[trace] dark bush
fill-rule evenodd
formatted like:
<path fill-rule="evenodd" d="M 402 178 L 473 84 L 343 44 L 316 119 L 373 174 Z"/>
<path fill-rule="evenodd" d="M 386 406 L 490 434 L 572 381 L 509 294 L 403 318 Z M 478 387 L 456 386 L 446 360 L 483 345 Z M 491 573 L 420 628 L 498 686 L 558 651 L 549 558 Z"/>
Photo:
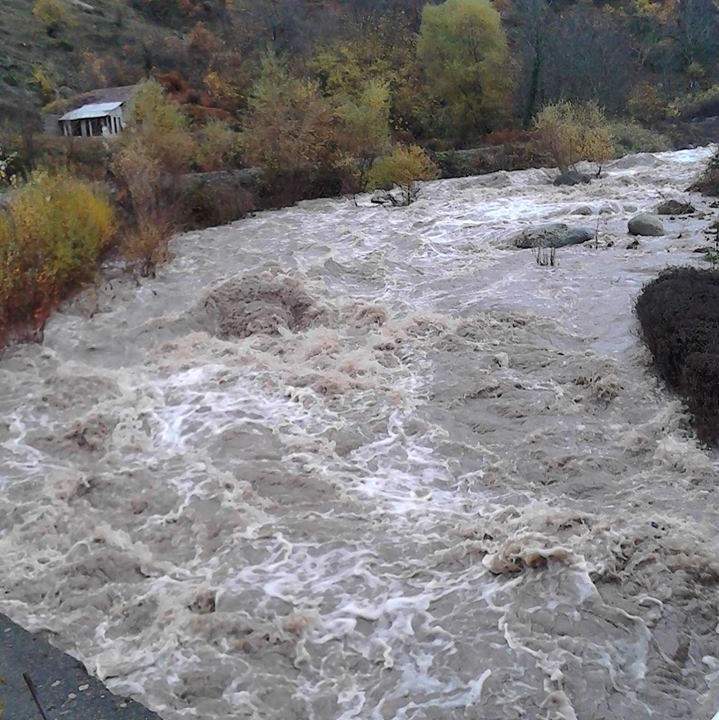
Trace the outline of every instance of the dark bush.
<path fill-rule="evenodd" d="M 684 267 L 669 269 L 643 288 L 636 302 L 636 310 L 646 344 L 652 354 L 657 371 L 666 382 L 684 397 L 693 416 L 696 432 L 702 440 L 716 444 L 719 439 L 719 271 Z"/>
<path fill-rule="evenodd" d="M 244 217 L 256 207 L 256 201 L 250 190 L 223 185 L 214 187 L 206 185 L 196 187 L 184 193 L 180 199 L 180 204 L 184 217 L 185 225 L 190 228 L 203 228 L 222 225 Z"/>

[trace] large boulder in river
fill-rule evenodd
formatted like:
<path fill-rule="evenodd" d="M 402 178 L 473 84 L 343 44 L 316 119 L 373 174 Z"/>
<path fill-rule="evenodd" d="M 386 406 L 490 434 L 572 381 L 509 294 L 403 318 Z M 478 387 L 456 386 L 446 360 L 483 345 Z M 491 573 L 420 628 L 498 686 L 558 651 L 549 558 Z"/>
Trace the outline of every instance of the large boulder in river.
<path fill-rule="evenodd" d="M 695 207 L 689 202 L 684 202 L 674 199 L 670 199 L 664 201 L 657 206 L 655 210 L 656 214 L 661 215 L 683 215 L 695 213 Z"/>
<path fill-rule="evenodd" d="M 649 213 L 639 213 L 630 219 L 628 223 L 629 234 L 643 236 L 660 236 L 665 234 L 664 228 L 661 220 L 656 215 Z"/>
<path fill-rule="evenodd" d="M 591 182 L 591 178 L 590 176 L 573 169 L 569 169 L 561 173 L 552 183 L 556 186 L 573 186 L 581 184 L 587 184 Z"/>
<path fill-rule="evenodd" d="M 542 247 L 547 248 L 559 248 L 571 245 L 581 244 L 594 238 L 594 232 L 590 229 L 579 227 L 570 227 L 563 223 L 552 223 L 528 228 L 518 233 L 511 238 L 511 243 L 516 247 L 522 249 Z"/>

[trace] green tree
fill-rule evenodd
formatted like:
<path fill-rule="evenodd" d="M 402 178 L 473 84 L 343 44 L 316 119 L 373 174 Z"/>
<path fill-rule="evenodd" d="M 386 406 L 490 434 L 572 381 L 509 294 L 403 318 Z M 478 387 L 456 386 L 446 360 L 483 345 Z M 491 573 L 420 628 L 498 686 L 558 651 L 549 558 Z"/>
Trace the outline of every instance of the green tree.
<path fill-rule="evenodd" d="M 452 128 L 462 143 L 466 143 L 478 135 L 497 127 L 507 116 L 511 100 L 512 84 L 508 46 L 500 16 L 488 0 L 447 0 L 443 4 L 435 6 L 429 5 L 424 8 L 417 49 L 418 58 L 424 70 L 429 91 L 443 105 Z"/>
<path fill-rule="evenodd" d="M 338 144 L 343 156 L 338 163 L 349 170 L 347 175 L 354 180 L 353 189 L 364 189 L 368 171 L 374 159 L 390 149 L 391 139 L 389 119 L 390 115 L 390 97 L 388 84 L 379 80 L 370 80 L 356 96 L 340 96 L 336 99 L 338 103 L 337 113 L 338 123 Z"/>
<path fill-rule="evenodd" d="M 142 145 L 150 156 L 159 162 L 163 174 L 175 175 L 187 170 L 194 152 L 193 141 L 189 128 L 188 120 L 179 107 L 167 97 L 162 86 L 155 79 L 144 81 L 130 104 L 127 121 L 128 127 L 122 138 L 123 148 L 133 145 Z"/>

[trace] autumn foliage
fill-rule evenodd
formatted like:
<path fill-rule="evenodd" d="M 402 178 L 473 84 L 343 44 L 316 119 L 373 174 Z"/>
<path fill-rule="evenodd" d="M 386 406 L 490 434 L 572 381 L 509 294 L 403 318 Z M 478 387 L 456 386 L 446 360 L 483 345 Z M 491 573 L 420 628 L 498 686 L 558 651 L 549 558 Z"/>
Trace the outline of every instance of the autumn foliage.
<path fill-rule="evenodd" d="M 535 127 L 541 148 L 553 157 L 558 168 L 564 173 L 579 161 L 586 160 L 601 163 L 613 157 L 615 152 L 610 128 L 602 110 L 596 103 L 575 103 L 565 101 L 544 107 L 537 117 Z"/>
<path fill-rule="evenodd" d="M 0 215 L 0 329 L 4 335 L 12 325 L 40 326 L 54 306 L 69 293 L 85 282 L 93 279 L 98 259 L 110 241 L 115 228 L 114 214 L 107 199 L 88 184 L 64 173 L 56 174 L 39 173 L 13 195 L 6 212 Z"/>
<path fill-rule="evenodd" d="M 383 188 L 387 189 L 396 186 L 401 189 L 402 205 L 409 205 L 416 197 L 416 183 L 437 178 L 439 174 L 437 167 L 425 152 L 417 145 L 405 146 L 396 146 L 390 155 L 376 159 L 369 173 L 368 184 L 369 188 Z"/>

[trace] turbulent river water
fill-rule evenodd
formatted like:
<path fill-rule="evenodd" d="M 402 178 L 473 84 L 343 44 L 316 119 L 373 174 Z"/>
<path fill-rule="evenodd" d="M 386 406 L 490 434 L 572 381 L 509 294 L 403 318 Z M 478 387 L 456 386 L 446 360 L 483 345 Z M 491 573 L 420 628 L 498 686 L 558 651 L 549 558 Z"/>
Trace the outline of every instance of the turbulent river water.
<path fill-rule="evenodd" d="M 289 720 L 576 719 L 710 718 L 719 706 L 718 457 L 695 440 L 680 402 L 654 376 L 638 333 L 632 302 L 643 285 L 668 265 L 695 263 L 714 213 L 705 199 L 682 192 L 711 152 L 701 149 L 615 160 L 590 186 L 554 188 L 551 171 L 533 170 L 427 183 L 415 205 L 390 209 L 344 199 L 316 200 L 175 239 L 172 261 L 140 285 L 118 278 L 75 300 L 49 322 L 42 345 L 15 346 L 0 360 L 0 610 L 80 658 L 115 691 L 132 695 L 166 718 Z M 591 228 L 597 242 L 558 250 L 554 268 L 537 265 L 533 250 L 514 250 L 507 240 L 520 229 L 552 220 Z M 665 220 L 667 233 L 630 246 L 627 218 L 669 197 L 691 197 L 699 213 Z"/>

